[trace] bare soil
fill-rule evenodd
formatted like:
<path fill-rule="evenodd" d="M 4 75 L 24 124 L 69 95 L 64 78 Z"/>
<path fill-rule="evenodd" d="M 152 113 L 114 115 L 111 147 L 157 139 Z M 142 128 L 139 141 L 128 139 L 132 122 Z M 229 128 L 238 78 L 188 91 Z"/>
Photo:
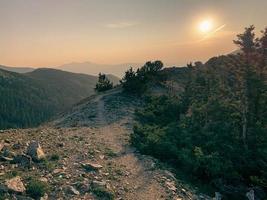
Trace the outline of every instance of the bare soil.
<path fill-rule="evenodd" d="M 0 161 L 0 185 L 4 183 L 7 179 L 13 176 L 20 176 L 26 186 L 32 177 L 45 182 L 49 185 L 48 199 L 108 199 L 108 197 L 99 195 L 94 188 L 94 184 L 103 186 L 105 191 L 116 199 L 131 200 L 184 199 L 199 199 L 194 193 L 186 188 L 183 184 L 176 180 L 172 173 L 168 171 L 158 167 L 156 160 L 148 156 L 140 155 L 135 149 L 130 146 L 129 137 L 132 131 L 133 121 L 133 112 L 142 103 L 135 98 L 122 94 L 118 89 L 92 97 L 80 104 L 75 106 L 69 113 L 66 113 L 52 123 L 32 129 L 14 129 L 0 132 L 0 141 L 4 139 L 8 149 L 16 154 L 26 153 L 27 143 L 34 140 L 39 141 L 47 157 L 46 160 L 38 163 L 34 162 L 30 168 L 22 167 L 16 164 L 12 164 L 6 161 Z M 101 165 L 102 169 L 89 171 L 82 167 L 81 163 L 88 162 Z M 68 189 L 71 186 L 78 191 L 76 194 Z M 15 195 L 7 194 L 10 199 L 15 199 Z M 25 193 L 21 196 L 28 196 Z"/>

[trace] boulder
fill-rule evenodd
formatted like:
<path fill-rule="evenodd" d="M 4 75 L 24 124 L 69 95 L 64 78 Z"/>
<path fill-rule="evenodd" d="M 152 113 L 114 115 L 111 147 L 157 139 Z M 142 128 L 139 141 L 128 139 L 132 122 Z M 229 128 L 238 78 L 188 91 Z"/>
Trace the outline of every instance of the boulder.
<path fill-rule="evenodd" d="M 45 159 L 45 157 L 46 157 L 44 152 L 42 148 L 39 143 L 40 142 L 34 141 L 30 143 L 27 149 L 27 155 L 31 156 L 33 160 L 38 161 Z"/>
<path fill-rule="evenodd" d="M 23 154 L 19 155 L 18 155 L 14 157 L 14 162 L 19 165 L 23 167 L 30 167 L 32 164 L 32 159 L 29 155 Z"/>
<path fill-rule="evenodd" d="M 8 189 L 9 190 L 15 192 L 21 193 L 25 192 L 26 189 L 21 179 L 22 178 L 18 176 L 16 177 L 15 177 L 11 179 L 5 181 L 5 184 Z"/>

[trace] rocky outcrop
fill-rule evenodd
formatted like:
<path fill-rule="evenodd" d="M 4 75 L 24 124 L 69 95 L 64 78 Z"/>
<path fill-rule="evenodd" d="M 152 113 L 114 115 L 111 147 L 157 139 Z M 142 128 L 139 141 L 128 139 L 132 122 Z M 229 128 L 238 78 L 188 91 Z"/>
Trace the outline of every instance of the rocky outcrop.
<path fill-rule="evenodd" d="M 30 143 L 27 149 L 27 155 L 31 156 L 34 161 L 39 161 L 45 159 L 46 156 L 40 144 L 38 143 L 40 142 L 34 141 Z"/>
<path fill-rule="evenodd" d="M 30 167 L 32 164 L 32 159 L 29 155 L 23 154 L 19 155 L 18 155 L 14 157 L 14 163 L 18 164 L 19 166 L 26 167 Z"/>

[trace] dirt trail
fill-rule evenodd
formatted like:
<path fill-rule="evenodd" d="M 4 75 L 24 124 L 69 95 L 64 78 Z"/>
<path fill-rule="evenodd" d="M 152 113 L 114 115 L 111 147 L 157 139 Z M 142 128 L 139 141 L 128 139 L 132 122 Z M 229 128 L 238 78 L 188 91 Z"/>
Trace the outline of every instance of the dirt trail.
<path fill-rule="evenodd" d="M 106 146 L 108 147 L 118 155 L 114 160 L 117 166 L 124 166 L 124 170 L 129 174 L 125 177 L 122 177 L 120 181 L 121 185 L 127 185 L 127 187 L 131 189 L 128 193 L 125 193 L 122 197 L 122 199 L 140 199 L 145 200 L 168 199 L 170 195 L 166 193 L 166 189 L 159 183 L 157 179 L 159 176 L 158 171 L 152 169 L 155 163 L 151 160 L 145 159 L 141 160 L 134 152 L 134 149 L 131 148 L 128 141 L 130 132 L 129 128 L 124 125 L 128 123 L 129 118 L 120 120 L 121 121 L 113 124 L 107 124 L 106 116 L 104 115 L 105 107 L 105 103 L 103 99 L 104 96 L 100 96 L 96 99 L 97 103 L 97 121 L 100 125 L 98 132 L 99 136 Z"/>
<path fill-rule="evenodd" d="M 23 129 L 9 130 L 5 131 L 0 134 L 0 141 L 8 139 L 7 149 L 15 154 L 22 154 L 26 152 L 27 147 L 27 143 L 33 140 L 39 141 L 47 156 L 46 162 L 32 163 L 31 169 L 18 165 L 14 165 L 5 161 L 0 161 L 0 187 L 9 178 L 15 174 L 20 176 L 26 185 L 32 178 L 45 180 L 51 190 L 48 194 L 48 199 L 65 200 L 94 200 L 111 199 L 109 195 L 113 196 L 116 200 L 158 200 L 162 199 L 171 200 L 197 199 L 195 195 L 182 184 L 178 182 L 171 173 L 158 167 L 156 160 L 148 156 L 141 155 L 134 150 L 130 145 L 129 140 L 132 130 L 133 120 L 133 111 L 138 105 L 138 99 L 122 94 L 119 88 L 111 91 L 92 97 L 73 108 L 70 112 L 65 114 L 51 124 L 33 129 Z M 86 170 L 81 163 L 89 163 L 87 162 L 103 166 L 98 170 Z M 6 198 L 13 199 L 13 194 L 6 193 Z M 29 197 L 26 193 L 22 195 Z"/>

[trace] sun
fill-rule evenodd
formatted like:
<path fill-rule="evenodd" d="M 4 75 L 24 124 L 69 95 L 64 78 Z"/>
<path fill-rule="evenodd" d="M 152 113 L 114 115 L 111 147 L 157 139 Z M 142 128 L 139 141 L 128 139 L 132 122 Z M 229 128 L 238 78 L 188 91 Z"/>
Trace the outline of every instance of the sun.
<path fill-rule="evenodd" d="M 205 20 L 201 22 L 200 23 L 198 29 L 199 27 L 200 32 L 204 33 L 208 33 L 212 30 L 213 26 L 213 24 L 212 20 L 208 19 L 209 20 Z"/>

